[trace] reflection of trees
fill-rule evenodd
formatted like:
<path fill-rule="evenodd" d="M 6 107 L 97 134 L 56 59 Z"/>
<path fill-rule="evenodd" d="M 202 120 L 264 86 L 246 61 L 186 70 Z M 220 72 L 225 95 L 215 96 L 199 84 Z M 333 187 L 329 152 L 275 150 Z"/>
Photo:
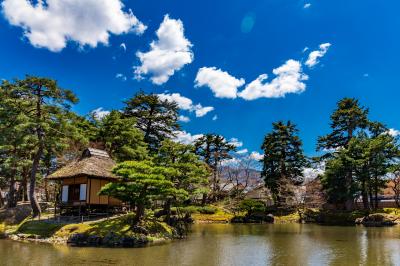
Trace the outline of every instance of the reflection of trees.
<path fill-rule="evenodd" d="M 236 225 L 214 224 L 212 225 L 194 225 L 192 234 L 185 240 L 179 240 L 166 244 L 134 249 L 84 248 L 73 248 L 65 246 L 57 246 L 9 241 L 5 240 L 0 241 L 0 265 L 107 265 L 111 264 L 122 265 L 188 265 L 192 266 L 203 265 L 364 265 L 395 265 L 399 262 L 400 256 L 398 251 L 400 239 L 400 228 L 386 228 L 340 227 L 296 224 L 278 225 Z"/>

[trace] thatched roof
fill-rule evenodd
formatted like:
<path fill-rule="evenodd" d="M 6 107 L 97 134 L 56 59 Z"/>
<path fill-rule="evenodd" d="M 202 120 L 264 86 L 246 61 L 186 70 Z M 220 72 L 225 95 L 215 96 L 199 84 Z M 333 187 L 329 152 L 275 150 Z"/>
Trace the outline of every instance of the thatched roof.
<path fill-rule="evenodd" d="M 113 179 L 117 177 L 111 172 L 113 168 L 116 164 L 110 157 L 107 152 L 101 150 L 89 148 L 84 151 L 80 159 L 69 164 L 56 171 L 47 177 L 49 179 L 61 179 L 80 176 L 87 176 L 108 179 Z"/>

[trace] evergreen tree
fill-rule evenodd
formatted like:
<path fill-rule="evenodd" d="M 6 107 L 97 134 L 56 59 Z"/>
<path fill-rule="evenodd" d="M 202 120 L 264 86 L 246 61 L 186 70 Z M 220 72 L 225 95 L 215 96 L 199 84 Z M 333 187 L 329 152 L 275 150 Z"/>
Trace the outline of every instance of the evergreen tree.
<path fill-rule="evenodd" d="M 358 100 L 351 98 L 344 98 L 338 102 L 336 109 L 331 116 L 331 126 L 332 132 L 325 136 L 319 137 L 318 141 L 317 150 L 334 151 L 348 148 L 348 145 L 351 140 L 360 130 L 365 129 L 369 124 L 368 117 L 368 109 L 360 106 Z M 353 199 L 351 191 L 354 185 L 353 168 L 346 166 L 347 172 L 344 182 L 344 186 L 347 191 L 346 195 L 349 197 L 345 203 L 346 209 L 350 210 L 353 209 Z M 331 151 L 322 157 L 327 158 L 333 154 Z"/>
<path fill-rule="evenodd" d="M 136 120 L 132 117 L 125 117 L 118 111 L 113 110 L 99 122 L 98 136 L 97 140 L 103 143 L 106 149 L 110 154 L 114 158 L 119 162 L 131 160 L 135 160 L 139 161 L 147 158 L 147 146 L 143 139 L 143 134 L 140 130 L 136 128 Z"/>
<path fill-rule="evenodd" d="M 144 135 L 144 140 L 148 145 L 149 153 L 155 154 L 164 139 L 169 138 L 174 135 L 174 131 L 179 130 L 178 119 L 178 107 L 177 103 L 166 100 L 162 100 L 155 94 L 146 94 L 143 92 L 139 92 L 131 99 L 125 102 L 124 115 L 126 117 L 132 117 L 136 119 L 136 127 L 143 131 Z"/>
<path fill-rule="evenodd" d="M 175 189 L 170 177 L 171 176 L 176 174 L 176 170 L 169 167 L 157 166 L 151 161 L 127 161 L 117 165 L 113 171 L 119 177 L 121 182 L 114 183 L 110 183 L 102 187 L 100 194 L 111 196 L 131 204 L 131 206 L 136 206 L 136 215 L 133 221 L 134 224 L 141 222 L 145 214 L 145 209 L 148 208 L 153 200 L 157 200 L 164 199 L 173 195 L 175 197 L 187 197 L 187 192 L 180 189 Z"/>
<path fill-rule="evenodd" d="M 291 197 L 293 197 L 292 185 L 297 185 L 303 182 L 303 169 L 307 164 L 307 160 L 302 149 L 302 143 L 298 135 L 298 131 L 295 125 L 289 121 L 286 123 L 280 121 L 273 123 L 273 130 L 265 136 L 261 149 L 262 148 L 264 152 L 262 176 L 264 178 L 266 187 L 269 188 L 278 206 L 283 206 L 289 203 Z"/>
<path fill-rule="evenodd" d="M 209 169 L 205 163 L 200 160 L 198 156 L 194 152 L 194 146 L 177 143 L 170 140 L 164 140 L 155 159 L 155 163 L 158 165 L 175 169 L 177 172 L 173 175 L 169 176 L 170 180 L 173 184 L 175 189 L 180 190 L 184 190 L 189 195 L 193 196 L 200 195 L 207 192 L 205 185 L 208 183 Z M 173 195 L 172 195 L 165 200 L 164 210 L 166 213 L 166 219 L 168 223 L 171 212 L 171 205 L 179 200 Z"/>
<path fill-rule="evenodd" d="M 18 198 L 15 188 L 16 181 L 21 181 L 26 180 L 25 169 L 31 165 L 31 160 L 33 145 L 35 139 L 31 134 L 30 125 L 30 121 L 25 111 L 29 105 L 28 101 L 20 96 L 18 91 L 14 87 L 14 86 L 6 81 L 4 81 L 0 87 L 0 173 L 8 183 L 9 187 L 8 199 L 7 203 L 9 208 L 16 207 Z"/>
<path fill-rule="evenodd" d="M 224 160 L 231 159 L 232 157 L 230 153 L 236 150 L 235 146 L 227 141 L 223 136 L 215 134 L 206 134 L 195 141 L 195 151 L 212 170 L 211 188 L 212 192 L 211 196 L 211 200 L 216 200 L 219 192 L 219 168 L 221 164 Z M 203 198 L 203 202 L 205 204 L 206 196 L 204 193 Z"/>
<path fill-rule="evenodd" d="M 40 207 L 37 201 L 35 191 L 36 187 L 37 175 L 40 169 L 40 165 L 46 152 L 50 152 L 54 154 L 65 148 L 69 140 L 78 136 L 75 128 L 69 119 L 68 115 L 71 104 L 76 103 L 77 99 L 71 91 L 63 89 L 58 86 L 56 81 L 50 79 L 30 76 L 28 76 L 23 80 L 17 80 L 11 85 L 16 92 L 19 98 L 26 100 L 28 104 L 25 109 L 20 112 L 24 112 L 29 120 L 29 129 L 34 138 L 33 145 L 32 168 L 31 166 L 29 185 L 29 196 L 33 213 L 33 217 L 40 215 Z"/>

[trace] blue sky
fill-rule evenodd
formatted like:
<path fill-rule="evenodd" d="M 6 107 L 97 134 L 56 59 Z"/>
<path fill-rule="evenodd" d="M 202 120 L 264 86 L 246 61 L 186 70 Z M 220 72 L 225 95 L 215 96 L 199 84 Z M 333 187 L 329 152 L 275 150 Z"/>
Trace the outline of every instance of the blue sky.
<path fill-rule="evenodd" d="M 307 155 L 314 156 L 317 137 L 329 132 L 329 117 L 337 101 L 343 97 L 358 97 L 362 104 L 370 108 L 370 118 L 387 123 L 389 128 L 400 128 L 398 117 L 399 79 L 400 15 L 400 2 L 395 0 L 382 3 L 375 0 L 350 1 L 346 0 L 318 1 L 283 0 L 221 1 L 172 1 L 137 0 L 131 1 L 110 0 L 108 4 L 113 3 L 112 8 L 103 4 L 108 0 L 69 1 L 69 8 L 55 9 L 55 0 L 48 0 L 41 10 L 23 0 L 2 0 L 2 12 L 0 20 L 0 78 L 10 79 L 28 74 L 51 77 L 57 80 L 62 87 L 72 89 L 81 100 L 73 109 L 82 115 L 100 107 L 106 110 L 117 109 L 123 106 L 122 101 L 130 97 L 140 89 L 145 91 L 168 95 L 176 93 L 193 101 L 181 113 L 191 121 L 182 123 L 182 130 L 193 135 L 210 132 L 222 134 L 227 138 L 237 138 L 249 152 L 259 151 L 264 136 L 271 128 L 271 123 L 278 120 L 291 120 L 298 125 Z M 176 51 L 162 56 L 160 60 L 151 61 L 150 42 L 158 40 L 157 49 L 180 46 L 173 74 L 167 74 L 166 80 L 154 82 L 153 78 L 172 66 L 159 65 L 165 56 L 177 56 Z M 273 71 L 286 64 L 290 59 L 298 64 L 291 67 L 301 67 L 289 73 L 289 87 L 280 87 Z M 167 43 L 160 39 L 156 32 L 165 21 L 166 30 L 174 30 L 176 44 Z M 306 65 L 312 51 L 322 52 L 320 44 L 331 44 L 310 68 Z M 201 103 L 201 108 L 210 107 L 215 109 L 200 117 L 195 117 Z M 240 93 L 252 84 L 252 100 Z M 268 78 L 257 85 L 253 82 L 262 74 L 267 74 Z M 213 82 L 216 89 L 224 93 L 224 98 L 215 94 L 210 87 Z M 230 77 L 235 86 L 226 89 L 221 81 L 229 81 Z M 277 93 L 273 88 L 286 89 L 295 93 Z M 133 71 L 139 68 L 142 78 L 138 80 Z M 137 51 L 142 51 L 148 60 L 138 58 Z M 199 69 L 207 67 L 203 77 L 198 77 Z M 225 92 L 237 89 L 228 99 Z M 179 24 L 184 30 L 179 37 Z M 68 0 L 58 0 L 64 5 Z M 263 87 L 267 92 L 259 94 Z M 98 37 L 105 31 L 107 36 Z M 149 67 L 146 74 L 144 63 Z M 129 8 L 132 12 L 128 22 Z M 115 78 L 118 73 L 124 78 Z M 52 8 L 51 12 L 41 12 Z M 126 50 L 120 46 L 124 42 Z"/>

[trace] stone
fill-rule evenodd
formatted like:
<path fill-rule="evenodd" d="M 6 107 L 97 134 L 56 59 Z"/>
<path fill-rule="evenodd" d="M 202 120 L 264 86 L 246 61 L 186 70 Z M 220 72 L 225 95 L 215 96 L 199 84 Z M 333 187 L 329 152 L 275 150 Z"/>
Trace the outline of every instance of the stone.
<path fill-rule="evenodd" d="M 102 243 L 102 238 L 100 236 L 94 235 L 90 235 L 87 239 L 87 245 L 92 246 L 100 246 Z"/>
<path fill-rule="evenodd" d="M 81 246 L 87 245 L 87 242 L 88 236 L 84 234 L 78 233 L 74 233 L 76 234 L 73 234 L 68 238 L 67 243 L 72 245 Z"/>

